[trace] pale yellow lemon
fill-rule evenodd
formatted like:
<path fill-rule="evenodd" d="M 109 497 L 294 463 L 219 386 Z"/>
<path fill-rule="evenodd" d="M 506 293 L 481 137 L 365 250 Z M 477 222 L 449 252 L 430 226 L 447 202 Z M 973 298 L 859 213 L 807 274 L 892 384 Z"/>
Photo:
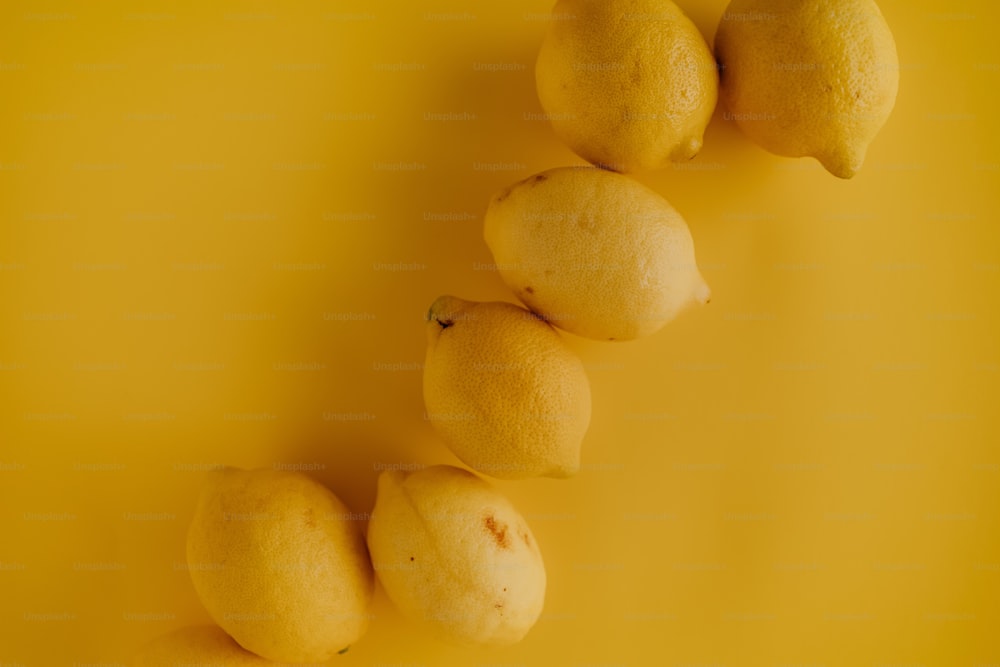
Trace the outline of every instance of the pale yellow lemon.
<path fill-rule="evenodd" d="M 247 471 L 227 468 L 211 472 L 188 531 L 187 556 L 194 588 L 213 620 L 246 649 L 271 660 L 290 662 L 318 662 L 328 660 L 358 640 L 367 628 L 374 577 L 361 530 L 346 506 L 326 487 L 302 473 L 265 469 Z"/>
<path fill-rule="evenodd" d="M 721 93 L 729 117 L 758 145 L 777 155 L 792 157 L 813 156 L 833 175 L 850 179 L 861 167 L 869 146 L 888 118 L 898 95 L 899 63 L 893 34 L 874 0 L 733 0 L 724 12 L 715 39 L 715 52 L 722 68 Z"/>
<path fill-rule="evenodd" d="M 656 192 L 630 178 L 596 168 L 558 168 L 537 174 L 504 189 L 492 198 L 485 217 L 484 234 L 501 276 L 522 302 L 556 326 L 579 335 L 600 340 L 629 340 L 653 333 L 691 304 L 707 302 L 711 293 L 696 265 L 693 240 L 686 222 L 674 208 Z"/>
<path fill-rule="evenodd" d="M 452 451 L 471 468 L 498 478 L 521 478 L 538 476 L 567 477 L 579 470 L 581 442 L 589 426 L 591 403 L 589 382 L 581 361 L 565 344 L 558 332 L 537 316 L 513 304 L 501 302 L 473 302 L 446 295 L 436 300 L 430 308 L 427 327 L 428 343 L 422 383 L 427 416 Z"/>
<path fill-rule="evenodd" d="M 556 5 L 536 62 L 536 86 L 539 99 L 557 135 L 577 154 L 594 164 L 626 173 L 662 167 L 672 162 L 689 160 L 700 151 L 705 130 L 717 103 L 718 77 L 716 63 L 702 34 L 671 0 L 560 0 Z"/>
<path fill-rule="evenodd" d="M 521 640 L 537 620 L 543 608 L 546 584 L 545 568 L 537 542 L 523 517 L 496 488 L 466 470 L 440 465 L 409 473 L 389 471 L 379 477 L 377 498 L 368 529 L 368 543 L 378 577 L 391 600 L 403 614 L 445 640 L 464 645 L 508 645 Z"/>

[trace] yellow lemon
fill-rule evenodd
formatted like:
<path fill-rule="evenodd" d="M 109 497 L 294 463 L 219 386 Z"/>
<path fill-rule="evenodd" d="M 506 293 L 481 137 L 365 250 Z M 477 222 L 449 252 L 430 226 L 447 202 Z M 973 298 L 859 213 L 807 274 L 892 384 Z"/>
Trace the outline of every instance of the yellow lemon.
<path fill-rule="evenodd" d="M 544 604 L 546 577 L 540 550 L 526 522 L 508 500 L 492 486 L 468 471 L 441 465 L 410 473 L 384 472 L 379 478 L 376 502 L 368 529 L 368 544 L 379 579 L 391 600 L 403 614 L 430 629 L 435 635 L 455 643 L 467 645 L 507 645 L 521 640 L 538 619 Z"/>
<path fill-rule="evenodd" d="M 627 340 L 647 335 L 659 329 L 689 304 L 707 302 L 711 293 L 696 266 L 693 241 L 685 221 L 660 195 L 630 178 L 595 168 L 556 168 L 530 177 L 499 192 L 490 202 L 485 218 L 484 235 L 503 280 L 529 308 L 562 329 L 597 340 Z"/>
<path fill-rule="evenodd" d="M 357 640 L 367 629 L 374 577 L 362 534 L 346 506 L 327 488 L 304 474 L 266 469 L 247 471 L 229 468 L 213 472 L 201 496 L 188 533 L 187 556 L 196 592 L 214 621 L 246 649 L 271 660 L 290 662 L 318 662 L 328 660 Z"/>
<path fill-rule="evenodd" d="M 841 178 L 851 178 L 860 169 L 869 146 L 890 115 L 898 91 L 899 63 L 893 36 L 877 5 L 871 0 L 732 0 L 722 17 L 715 40 L 715 51 L 722 69 L 721 94 L 731 119 L 756 143 L 774 154 L 791 157 L 814 156 L 829 172 Z"/>
<path fill-rule="evenodd" d="M 499 302 L 477 303 L 446 296 L 437 299 L 429 309 L 428 341 L 423 380 L 426 415 L 455 454 L 474 469 L 499 478 L 520 478 L 538 476 L 566 477 L 578 471 L 580 464 L 580 445 L 589 425 L 591 406 L 589 382 L 581 362 L 551 326 L 532 313 L 512 304 Z"/>
<path fill-rule="evenodd" d="M 596 165 L 625 173 L 662 167 L 673 161 L 686 161 L 701 150 L 704 131 L 714 111 L 718 93 L 717 65 L 703 36 L 671 0 L 561 0 L 554 6 L 551 22 L 536 61 L 536 84 L 538 97 L 557 135 L 577 154 Z"/>
<path fill-rule="evenodd" d="M 276 663 L 260 657 L 244 649 L 220 628 L 216 626 L 193 626 L 176 630 L 153 640 L 143 647 L 133 658 L 130 664 L 136 667 L 177 667 L 181 665 L 210 665 L 214 667 L 274 667 Z"/>

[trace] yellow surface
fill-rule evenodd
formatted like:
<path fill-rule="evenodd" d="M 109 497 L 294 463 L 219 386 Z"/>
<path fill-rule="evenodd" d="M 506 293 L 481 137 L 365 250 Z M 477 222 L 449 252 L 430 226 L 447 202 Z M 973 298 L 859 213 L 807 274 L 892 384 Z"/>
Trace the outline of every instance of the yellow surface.
<path fill-rule="evenodd" d="M 492 192 L 535 171 L 578 162 L 541 119 L 531 73 L 549 2 L 71 3 L 0 4 L 0 664 L 44 666 L 122 662 L 127 651 L 172 628 L 206 621 L 184 567 L 184 534 L 206 469 L 216 464 L 307 467 L 361 515 L 372 508 L 377 474 L 388 466 L 454 461 L 424 419 L 420 389 L 425 310 L 441 292 L 479 300 L 509 298 L 481 237 L 481 216 Z M 642 177 L 688 219 L 713 300 L 645 340 L 617 345 L 572 339 L 590 370 L 595 410 L 577 478 L 499 483 L 532 525 L 549 571 L 544 617 L 523 643 L 502 652 L 450 648 L 413 630 L 378 591 L 370 631 L 341 661 L 358 665 L 990 665 L 1000 663 L 1000 417 L 996 414 L 1000 357 L 1000 149 L 996 2 L 881 1 L 902 65 L 898 104 L 856 179 L 842 183 L 813 161 L 776 158 L 753 145 L 717 110 L 700 156 L 686 165 Z M 710 38 L 726 2 L 685 0 L 679 3 Z"/>

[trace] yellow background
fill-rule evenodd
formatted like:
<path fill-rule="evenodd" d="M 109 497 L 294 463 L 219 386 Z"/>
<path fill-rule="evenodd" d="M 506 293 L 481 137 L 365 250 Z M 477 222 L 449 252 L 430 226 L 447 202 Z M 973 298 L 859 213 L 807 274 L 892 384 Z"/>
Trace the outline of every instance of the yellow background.
<path fill-rule="evenodd" d="M 455 461 L 424 420 L 420 384 L 426 307 L 442 292 L 477 300 L 510 299 L 481 237 L 482 212 L 492 192 L 537 170 L 581 162 L 555 139 L 534 94 L 533 65 L 550 2 L 57 2 L 0 4 L 0 665 L 120 664 L 135 646 L 174 627 L 207 621 L 184 569 L 184 535 L 206 468 L 303 463 L 357 512 L 370 511 L 380 467 Z M 901 55 L 901 85 L 895 111 L 853 181 L 837 181 L 811 160 L 779 159 L 750 144 L 718 109 L 696 161 L 640 178 L 668 198 L 689 222 L 713 300 L 649 338 L 629 344 L 603 344 L 567 337 L 589 369 L 595 406 L 581 473 L 573 479 L 498 483 L 530 521 L 548 564 L 549 586 L 545 614 L 523 643 L 499 652 L 452 648 L 416 632 L 378 591 L 370 632 L 337 663 L 360 665 L 872 665 L 979 666 L 1000 664 L 1000 421 L 998 401 L 1000 276 L 997 3 L 881 0 Z M 678 2 L 711 41 L 724 0 Z"/>

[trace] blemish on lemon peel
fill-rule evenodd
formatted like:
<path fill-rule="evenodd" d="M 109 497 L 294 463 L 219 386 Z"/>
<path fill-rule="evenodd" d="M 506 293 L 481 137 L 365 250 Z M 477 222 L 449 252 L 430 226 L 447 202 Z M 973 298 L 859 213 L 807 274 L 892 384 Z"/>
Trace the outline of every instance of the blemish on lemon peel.
<path fill-rule="evenodd" d="M 511 545 L 507 533 L 507 525 L 498 522 L 494 515 L 490 514 L 484 518 L 483 522 L 487 531 L 491 533 L 499 547 L 506 549 Z"/>

